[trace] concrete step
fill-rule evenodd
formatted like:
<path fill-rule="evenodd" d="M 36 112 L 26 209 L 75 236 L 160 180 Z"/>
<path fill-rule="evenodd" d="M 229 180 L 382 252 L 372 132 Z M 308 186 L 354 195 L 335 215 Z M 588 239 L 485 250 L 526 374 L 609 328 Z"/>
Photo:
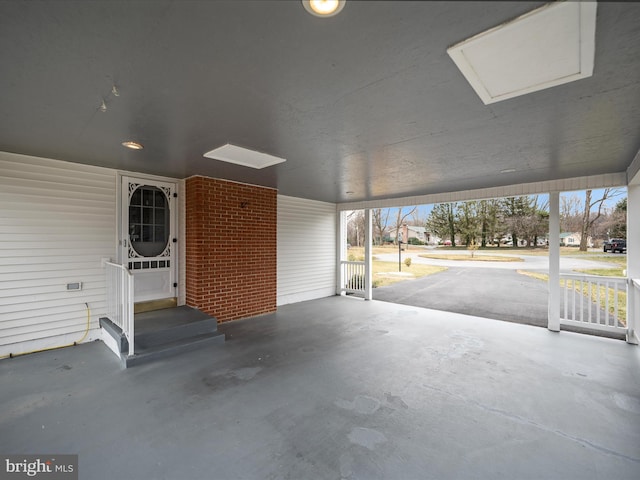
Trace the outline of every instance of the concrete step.
<path fill-rule="evenodd" d="M 151 346 L 146 348 L 142 347 L 138 348 L 137 341 L 136 343 L 135 355 L 129 356 L 125 353 L 121 353 L 121 360 L 124 367 L 127 368 L 173 356 L 185 352 L 191 351 L 195 349 L 224 343 L 225 339 L 225 335 L 219 332 L 202 334 L 177 340 L 167 343 Z"/>
<path fill-rule="evenodd" d="M 205 334 L 217 334 L 217 319 L 207 316 L 203 320 L 193 321 L 186 323 L 159 329 L 138 333 L 135 334 L 135 348 L 149 348 L 155 345 L 160 345 L 193 337 Z"/>
<path fill-rule="evenodd" d="M 120 357 L 125 368 L 174 355 L 197 348 L 218 343 L 224 343 L 225 335 L 217 331 L 217 320 L 209 315 L 194 308 L 183 306 L 135 314 L 135 354 L 128 357 L 128 341 L 117 326 L 107 319 L 100 319 L 101 327 L 113 337 L 120 350 Z"/>

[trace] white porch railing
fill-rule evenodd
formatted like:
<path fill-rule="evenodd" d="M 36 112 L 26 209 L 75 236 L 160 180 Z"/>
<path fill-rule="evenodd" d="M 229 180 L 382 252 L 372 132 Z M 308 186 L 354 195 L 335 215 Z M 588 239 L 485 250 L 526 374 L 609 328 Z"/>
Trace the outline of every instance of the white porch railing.
<path fill-rule="evenodd" d="M 593 330 L 627 333 L 627 315 L 633 313 L 626 311 L 626 299 L 628 282 L 626 278 L 571 274 L 560 274 L 561 289 L 563 294 L 560 323 L 564 325 L 571 325 Z"/>
<path fill-rule="evenodd" d="M 105 262 L 106 274 L 107 300 L 107 318 L 120 328 L 128 340 L 128 355 L 134 355 L 134 313 L 133 304 L 134 280 L 132 275 L 125 266 L 109 262 Z"/>
<path fill-rule="evenodd" d="M 365 281 L 366 277 L 365 270 L 365 262 L 353 261 L 341 261 L 340 263 L 342 284 L 340 287 L 342 292 L 365 295 Z"/>

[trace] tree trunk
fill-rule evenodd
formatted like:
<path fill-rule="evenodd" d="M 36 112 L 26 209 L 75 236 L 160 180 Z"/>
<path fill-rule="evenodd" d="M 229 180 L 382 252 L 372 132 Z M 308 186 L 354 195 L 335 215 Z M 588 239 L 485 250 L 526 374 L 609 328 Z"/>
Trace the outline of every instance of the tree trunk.
<path fill-rule="evenodd" d="M 481 242 L 481 246 L 482 248 L 486 247 L 487 241 L 486 236 L 487 238 L 487 223 L 486 218 L 483 218 L 482 223 Z"/>
<path fill-rule="evenodd" d="M 451 246 L 454 247 L 456 246 L 455 239 L 455 221 L 453 211 L 453 206 L 449 205 L 448 219 L 449 223 L 450 234 Z"/>
<path fill-rule="evenodd" d="M 583 252 L 587 252 L 587 239 L 590 223 L 590 219 L 591 197 L 592 190 L 585 190 L 585 206 L 582 218 L 581 233 L 580 243 L 579 250 Z"/>

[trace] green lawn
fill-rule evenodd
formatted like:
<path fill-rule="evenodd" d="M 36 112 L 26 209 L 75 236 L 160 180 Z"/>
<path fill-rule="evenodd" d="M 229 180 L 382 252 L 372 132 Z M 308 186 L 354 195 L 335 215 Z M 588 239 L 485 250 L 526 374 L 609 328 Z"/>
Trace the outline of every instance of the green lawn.
<path fill-rule="evenodd" d="M 409 280 L 435 274 L 447 270 L 447 267 L 425 265 L 413 263 L 408 267 L 403 263 L 401 271 L 404 275 L 398 275 L 398 262 L 384 262 L 373 260 L 373 287 L 380 287 L 385 286 L 405 280 Z M 410 274 L 410 276 L 405 275 Z"/>

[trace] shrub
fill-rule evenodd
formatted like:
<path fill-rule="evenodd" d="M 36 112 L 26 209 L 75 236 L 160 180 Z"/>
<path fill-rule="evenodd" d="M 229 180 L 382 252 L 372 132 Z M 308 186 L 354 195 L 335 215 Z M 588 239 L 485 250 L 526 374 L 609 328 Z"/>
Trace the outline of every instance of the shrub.
<path fill-rule="evenodd" d="M 410 267 L 412 262 L 412 261 L 411 257 L 407 257 L 404 261 L 404 264 L 408 267 Z"/>

